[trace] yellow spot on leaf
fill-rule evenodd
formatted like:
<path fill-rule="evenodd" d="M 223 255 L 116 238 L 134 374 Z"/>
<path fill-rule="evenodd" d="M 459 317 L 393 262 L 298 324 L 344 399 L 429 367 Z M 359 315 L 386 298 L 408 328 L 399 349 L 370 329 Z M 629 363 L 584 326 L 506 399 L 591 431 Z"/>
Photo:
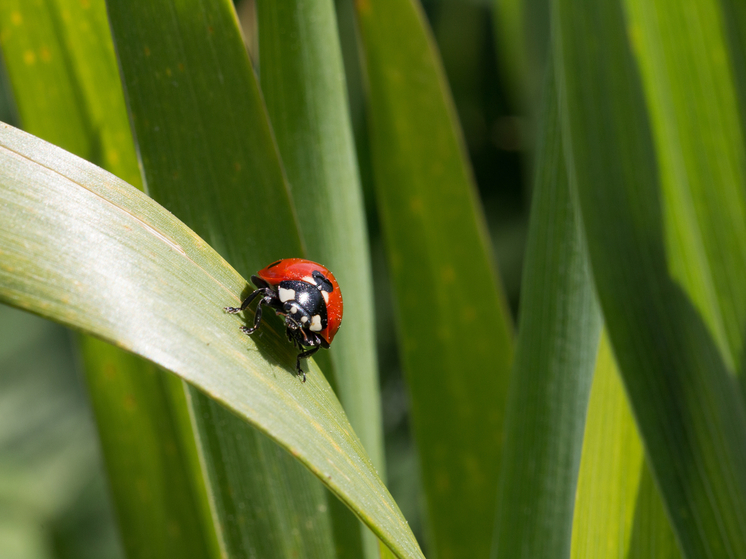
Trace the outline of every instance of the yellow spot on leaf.
<path fill-rule="evenodd" d="M 172 538 L 175 538 L 181 535 L 181 530 L 180 526 L 178 522 L 172 520 L 167 523 L 167 531 Z"/>
<path fill-rule="evenodd" d="M 472 306 L 465 306 L 462 310 L 462 321 L 465 323 L 469 323 L 475 320 L 477 315 L 476 308 Z"/>
<path fill-rule="evenodd" d="M 23 57 L 24 63 L 28 65 L 32 65 L 35 64 L 36 60 L 36 56 L 34 52 L 30 50 L 29 50 L 24 53 Z"/>
<path fill-rule="evenodd" d="M 132 394 L 127 394 L 124 398 L 123 406 L 126 411 L 133 411 L 137 408 L 137 404 L 135 399 Z"/>
<path fill-rule="evenodd" d="M 448 475 L 440 471 L 436 476 L 436 489 L 440 492 L 444 493 L 450 490 L 451 483 Z"/>
<path fill-rule="evenodd" d="M 106 153 L 106 157 L 109 163 L 115 165 L 119 163 L 120 161 L 120 155 L 117 149 L 109 149 Z"/>
<path fill-rule="evenodd" d="M 19 26 L 23 23 L 23 17 L 21 13 L 22 12 L 14 11 L 11 15 L 11 21 L 14 25 Z"/>
<path fill-rule="evenodd" d="M 451 284 L 455 282 L 455 271 L 453 267 L 448 265 L 441 268 L 441 275 L 443 283 L 447 284 Z"/>

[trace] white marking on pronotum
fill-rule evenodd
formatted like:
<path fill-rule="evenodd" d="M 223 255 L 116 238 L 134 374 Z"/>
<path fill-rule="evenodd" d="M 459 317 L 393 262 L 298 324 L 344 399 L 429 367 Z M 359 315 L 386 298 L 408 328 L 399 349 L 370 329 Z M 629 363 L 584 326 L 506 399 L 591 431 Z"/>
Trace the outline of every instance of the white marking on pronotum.
<path fill-rule="evenodd" d="M 308 317 L 304 315 L 304 316 L 301 317 L 301 323 L 305 324 L 308 320 Z"/>
<path fill-rule="evenodd" d="M 311 325 L 309 329 L 312 331 L 317 332 L 322 330 L 320 315 L 314 315 L 312 318 Z"/>
<path fill-rule="evenodd" d="M 311 276 L 306 276 L 301 279 L 304 281 L 311 284 L 312 285 L 316 286 L 316 280 Z"/>
<path fill-rule="evenodd" d="M 328 304 L 329 300 L 329 293 L 326 291 L 322 290 L 321 292 L 325 302 L 326 303 Z"/>
<path fill-rule="evenodd" d="M 295 299 L 295 290 L 291 289 L 286 289 L 279 286 L 279 297 L 281 302 L 286 302 Z"/>

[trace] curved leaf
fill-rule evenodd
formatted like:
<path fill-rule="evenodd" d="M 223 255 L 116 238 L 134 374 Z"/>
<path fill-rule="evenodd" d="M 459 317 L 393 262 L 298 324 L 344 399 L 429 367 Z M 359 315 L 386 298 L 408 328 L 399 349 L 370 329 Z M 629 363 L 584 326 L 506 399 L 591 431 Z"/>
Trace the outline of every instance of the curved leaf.
<path fill-rule="evenodd" d="M 5 125 L 0 131 L 0 300 L 91 333 L 142 356 L 181 376 L 256 426 L 299 459 L 331 489 L 401 558 L 422 557 L 415 539 L 367 457 L 323 375 L 314 366 L 306 384 L 299 382 L 294 373 L 294 357 L 280 333 L 267 329 L 259 345 L 238 331 L 239 319 L 224 314 L 222 307 L 236 304 L 247 283 L 194 233 L 148 197 L 107 173 L 63 151 Z"/>

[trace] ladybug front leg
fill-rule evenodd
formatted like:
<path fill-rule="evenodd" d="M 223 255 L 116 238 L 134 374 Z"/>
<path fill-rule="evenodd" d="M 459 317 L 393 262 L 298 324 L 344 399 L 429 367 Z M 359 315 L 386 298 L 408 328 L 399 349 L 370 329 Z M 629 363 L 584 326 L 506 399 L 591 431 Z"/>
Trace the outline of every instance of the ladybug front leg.
<path fill-rule="evenodd" d="M 259 302 L 256 309 L 255 314 L 253 326 L 250 328 L 246 326 L 240 327 L 240 330 L 246 334 L 249 335 L 253 334 L 258 328 L 260 324 L 262 316 L 263 309 L 263 305 L 267 304 L 271 304 L 273 300 L 273 296 L 264 296 Z"/>
<path fill-rule="evenodd" d="M 255 298 L 258 294 L 264 293 L 265 297 L 268 296 L 273 295 L 272 291 L 267 288 L 260 288 L 252 292 L 242 303 L 240 307 L 225 307 L 224 310 L 227 313 L 232 314 L 236 314 L 246 309 Z"/>

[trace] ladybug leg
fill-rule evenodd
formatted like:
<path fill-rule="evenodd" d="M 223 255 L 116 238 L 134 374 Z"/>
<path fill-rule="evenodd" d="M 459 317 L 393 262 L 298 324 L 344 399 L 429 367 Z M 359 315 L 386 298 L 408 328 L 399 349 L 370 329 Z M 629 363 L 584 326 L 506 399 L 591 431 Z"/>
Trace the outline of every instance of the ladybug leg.
<path fill-rule="evenodd" d="M 288 340 L 293 343 L 295 347 L 302 350 L 302 344 L 304 343 L 304 339 L 303 330 L 297 326 L 297 325 L 293 320 L 286 317 L 286 333 Z"/>
<path fill-rule="evenodd" d="M 303 349 L 302 346 L 311 346 L 310 348 L 302 351 L 297 355 L 296 364 L 296 369 L 303 378 L 304 383 L 306 379 L 306 376 L 300 365 L 300 360 L 309 358 L 314 355 L 317 351 L 323 347 L 328 349 L 329 345 L 322 337 L 315 333 L 302 330 L 301 329 L 300 334 L 296 333 L 296 343 L 299 349 Z"/>
<path fill-rule="evenodd" d="M 302 369 L 299 361 L 303 358 L 309 358 L 319 350 L 320 346 L 316 346 L 311 348 L 307 350 L 303 351 L 297 355 L 296 364 L 296 369 L 299 375 L 302 375 L 302 382 L 306 383 L 306 374 Z"/>
<path fill-rule="evenodd" d="M 242 303 L 240 307 L 225 307 L 224 311 L 230 314 L 236 314 L 246 309 L 255 298 L 258 294 L 264 293 L 265 297 L 271 295 L 271 291 L 266 288 L 261 288 L 252 292 Z"/>
<path fill-rule="evenodd" d="M 246 334 L 249 335 L 253 334 L 258 328 L 260 324 L 262 316 L 263 309 L 263 305 L 267 304 L 271 304 L 273 298 L 269 296 L 265 296 L 264 298 L 260 299 L 255 312 L 254 322 L 251 328 L 244 326 L 240 327 L 240 330 Z"/>

